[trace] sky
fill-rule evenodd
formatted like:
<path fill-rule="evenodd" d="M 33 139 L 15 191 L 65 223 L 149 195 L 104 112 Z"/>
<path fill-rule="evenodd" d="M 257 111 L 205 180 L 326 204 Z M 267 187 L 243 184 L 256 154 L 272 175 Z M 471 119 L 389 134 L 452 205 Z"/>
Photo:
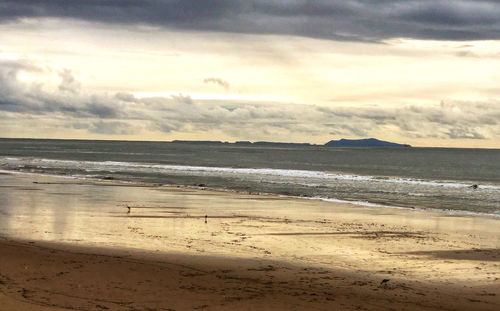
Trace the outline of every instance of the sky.
<path fill-rule="evenodd" d="M 270 141 L 324 143 L 332 139 L 371 137 L 419 146 L 500 148 L 500 1 L 465 0 L 319 0 L 315 1 L 295 0 L 90 0 L 82 1 L 60 0 L 0 0 L 0 137 L 19 137 L 75 139 Z"/>

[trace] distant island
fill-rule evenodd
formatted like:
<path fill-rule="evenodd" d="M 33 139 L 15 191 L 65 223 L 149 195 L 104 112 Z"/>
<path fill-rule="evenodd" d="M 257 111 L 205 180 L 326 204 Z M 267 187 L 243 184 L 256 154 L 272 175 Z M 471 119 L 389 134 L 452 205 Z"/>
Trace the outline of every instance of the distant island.
<path fill-rule="evenodd" d="M 315 146 L 309 143 L 297 143 L 277 142 L 259 141 L 255 142 L 245 141 L 237 141 L 233 143 L 229 142 L 215 141 L 201 141 L 181 140 L 174 140 L 173 143 L 180 143 L 199 144 L 220 145 L 220 144 L 227 145 L 231 145 L 254 146 Z"/>
<path fill-rule="evenodd" d="M 176 143 L 200 144 L 217 145 L 229 145 L 252 146 L 279 146 L 283 147 L 294 146 L 316 146 L 339 147 L 412 147 L 407 144 L 401 144 L 379 140 L 374 138 L 369 138 L 367 139 L 362 139 L 354 140 L 348 139 L 332 140 L 323 145 L 316 145 L 308 143 L 297 143 L 277 142 L 259 141 L 255 142 L 247 141 L 237 141 L 233 143 L 228 142 L 216 141 L 207 141 L 185 140 L 175 140 L 171 142 Z"/>
<path fill-rule="evenodd" d="M 401 144 L 390 142 L 380 140 L 373 138 L 367 138 L 369 139 L 364 139 L 352 140 L 348 139 L 332 140 L 325 144 L 325 146 L 334 147 L 411 147 L 411 145 L 405 144 Z"/>

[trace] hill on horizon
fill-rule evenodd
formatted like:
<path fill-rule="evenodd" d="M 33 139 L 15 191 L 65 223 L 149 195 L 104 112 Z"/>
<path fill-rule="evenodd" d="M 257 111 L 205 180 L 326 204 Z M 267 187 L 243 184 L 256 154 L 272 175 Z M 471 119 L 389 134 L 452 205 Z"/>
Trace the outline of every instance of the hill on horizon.
<path fill-rule="evenodd" d="M 373 138 L 368 138 L 366 139 L 355 139 L 357 140 L 348 139 L 332 140 L 326 143 L 325 146 L 334 147 L 411 147 L 411 145 L 405 144 L 401 144 L 385 141 L 380 140 Z"/>

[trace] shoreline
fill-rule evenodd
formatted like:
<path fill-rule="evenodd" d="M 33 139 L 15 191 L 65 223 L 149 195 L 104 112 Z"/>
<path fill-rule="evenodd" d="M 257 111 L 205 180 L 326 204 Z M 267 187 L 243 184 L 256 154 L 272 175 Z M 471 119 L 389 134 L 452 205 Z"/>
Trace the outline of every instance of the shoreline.
<path fill-rule="evenodd" d="M 0 174 L 15 174 L 46 177 L 51 178 L 58 178 L 74 180 L 82 180 L 83 184 L 91 182 L 97 185 L 106 186 L 120 186 L 143 187 L 161 187 L 173 189 L 182 188 L 209 191 L 216 193 L 233 193 L 239 195 L 273 196 L 282 198 L 302 200 L 313 200 L 333 203 L 336 204 L 347 204 L 356 207 L 382 208 L 430 213 L 435 213 L 453 217 L 483 217 L 496 219 L 500 219 L 500 214 L 486 213 L 463 210 L 440 209 L 432 208 L 396 206 L 384 204 L 374 203 L 366 201 L 355 201 L 332 198 L 288 195 L 262 192 L 251 192 L 242 190 L 222 188 L 215 188 L 203 186 L 189 185 L 164 184 L 121 180 L 117 179 L 109 180 L 90 177 L 85 177 L 77 176 L 27 172 L 2 169 L 0 169 Z"/>
<path fill-rule="evenodd" d="M 401 310 L 495 310 L 500 306 L 500 229 L 498 219 L 472 216 L 450 216 L 422 211 L 401 210 L 280 197 L 188 188 L 119 184 L 114 181 L 102 183 L 66 183 L 59 177 L 9 174 L 0 176 L 0 303 L 0 311 L 5 305 L 16 306 L 14 310 L 56 310 L 72 308 L 87 310 L 143 310 L 152 309 L 263 310 L 328 310 L 332 309 Z M 133 206 L 128 214 L 125 205 Z M 208 223 L 204 223 L 204 215 L 208 215 Z"/>

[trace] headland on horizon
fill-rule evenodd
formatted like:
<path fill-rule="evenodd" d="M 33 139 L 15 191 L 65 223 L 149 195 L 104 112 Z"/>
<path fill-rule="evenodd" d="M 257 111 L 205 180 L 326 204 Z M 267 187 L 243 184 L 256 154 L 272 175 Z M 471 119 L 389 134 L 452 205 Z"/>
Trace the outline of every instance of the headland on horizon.
<path fill-rule="evenodd" d="M 174 140 L 170 142 L 175 143 L 204 144 L 213 144 L 217 145 L 221 144 L 226 145 L 259 146 L 316 146 L 339 147 L 413 147 L 408 144 L 402 144 L 380 140 L 375 138 L 357 139 L 345 139 L 343 138 L 339 140 L 331 140 L 323 145 L 307 143 L 278 142 L 264 141 L 242 141 L 230 142 L 203 140 Z"/>

